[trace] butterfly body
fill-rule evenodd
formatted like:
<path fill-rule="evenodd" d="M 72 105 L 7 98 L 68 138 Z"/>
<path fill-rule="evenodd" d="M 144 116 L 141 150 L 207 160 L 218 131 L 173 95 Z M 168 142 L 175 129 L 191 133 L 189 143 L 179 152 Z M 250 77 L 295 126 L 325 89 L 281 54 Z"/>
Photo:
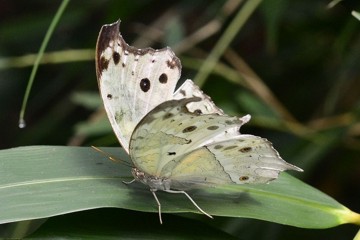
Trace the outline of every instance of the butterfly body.
<path fill-rule="evenodd" d="M 96 61 L 96 68 L 99 88 L 109 120 L 118 139 L 124 149 L 130 156 L 134 165 L 132 172 L 134 179 L 148 185 L 159 207 L 159 216 L 161 221 L 161 205 L 155 193 L 158 189 L 170 193 L 182 193 L 205 215 L 212 217 L 201 209 L 185 191 L 192 188 L 211 187 L 227 184 L 266 183 L 277 178 L 281 171 L 290 170 L 302 171 L 301 169 L 284 161 L 269 141 L 260 137 L 240 133 L 241 126 L 250 120 L 250 114 L 243 117 L 231 117 L 226 114 L 212 102 L 211 98 L 202 92 L 191 80 L 187 80 L 175 91 L 176 84 L 180 77 L 181 63 L 170 48 L 155 50 L 151 48 L 137 49 L 128 45 L 124 40 L 119 32 L 119 21 L 113 24 L 103 26 L 100 32 L 97 44 Z"/>
<path fill-rule="evenodd" d="M 148 174 L 136 168 L 132 168 L 132 174 L 134 178 L 135 179 L 140 182 L 146 185 L 151 189 L 154 191 L 160 190 L 164 191 L 172 189 L 171 188 L 171 179 L 169 179 L 165 177 L 158 177 L 151 175 Z"/>

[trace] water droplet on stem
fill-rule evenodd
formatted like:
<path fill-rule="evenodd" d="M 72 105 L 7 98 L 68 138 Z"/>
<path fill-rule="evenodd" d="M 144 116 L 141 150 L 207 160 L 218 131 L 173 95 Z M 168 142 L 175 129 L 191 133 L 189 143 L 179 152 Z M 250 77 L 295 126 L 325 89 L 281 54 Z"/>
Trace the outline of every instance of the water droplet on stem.
<path fill-rule="evenodd" d="M 21 128 L 21 129 L 26 127 L 26 123 L 24 119 L 20 119 L 19 122 L 19 126 L 18 124 L 19 128 Z"/>

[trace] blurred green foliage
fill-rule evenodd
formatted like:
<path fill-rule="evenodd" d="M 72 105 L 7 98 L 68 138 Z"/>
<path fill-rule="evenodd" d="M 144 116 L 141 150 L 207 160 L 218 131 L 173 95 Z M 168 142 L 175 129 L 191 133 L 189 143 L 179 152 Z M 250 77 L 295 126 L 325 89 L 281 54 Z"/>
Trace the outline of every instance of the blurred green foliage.
<path fill-rule="evenodd" d="M 329 9 L 329 1 L 272 0 L 262 2 L 256 10 L 239 30 L 215 66 L 211 75 L 206 78 L 203 89 L 225 112 L 235 115 L 251 114 L 254 119 L 241 131 L 269 138 L 285 160 L 303 168 L 305 172 L 295 176 L 326 193 L 354 211 L 360 212 L 360 126 L 359 122 L 360 98 L 360 22 L 350 14 L 352 10 L 359 11 L 360 5 L 357 1 L 343 1 Z M 56 60 L 45 55 L 44 64 L 40 66 L 30 97 L 25 118 L 28 126 L 24 129 L 18 129 L 18 119 L 22 100 L 33 62 L 36 54 L 61 1 L 17 1 L 0 1 L 0 96 L 1 148 L 32 145 L 76 145 L 119 146 L 100 108 L 101 104 L 97 97 L 97 87 L 93 55 L 97 36 L 102 25 L 122 19 L 121 32 L 128 42 L 139 48 L 151 46 L 155 48 L 172 47 L 182 61 L 182 80 L 194 77 L 245 3 L 236 0 L 220 1 L 189 1 L 141 0 L 105 1 L 95 0 L 70 2 L 47 46 L 46 53 L 66 53 Z M 299 229 L 249 219 L 231 220 L 225 218 L 216 220 L 215 224 L 234 236 L 244 239 L 348 239 L 354 236 L 359 229 L 348 225 L 326 230 Z M 121 222 L 135 214 L 141 220 L 145 214 L 123 210 L 122 215 L 109 211 L 98 211 L 99 216 Z M 53 218 L 40 229 L 45 230 L 68 221 L 60 218 Z M 74 55 L 66 50 L 84 50 Z M 148 217 L 146 221 L 158 221 L 155 217 Z"/>

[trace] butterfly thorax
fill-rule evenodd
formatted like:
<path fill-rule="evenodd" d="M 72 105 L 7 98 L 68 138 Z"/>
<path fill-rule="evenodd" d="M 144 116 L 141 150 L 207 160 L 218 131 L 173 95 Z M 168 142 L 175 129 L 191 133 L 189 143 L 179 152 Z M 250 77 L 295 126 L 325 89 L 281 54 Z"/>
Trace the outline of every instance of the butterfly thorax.
<path fill-rule="evenodd" d="M 167 178 L 163 178 L 150 175 L 143 172 L 136 168 L 132 168 L 132 174 L 134 178 L 144 184 L 149 186 L 151 190 L 170 190 L 171 180 Z"/>

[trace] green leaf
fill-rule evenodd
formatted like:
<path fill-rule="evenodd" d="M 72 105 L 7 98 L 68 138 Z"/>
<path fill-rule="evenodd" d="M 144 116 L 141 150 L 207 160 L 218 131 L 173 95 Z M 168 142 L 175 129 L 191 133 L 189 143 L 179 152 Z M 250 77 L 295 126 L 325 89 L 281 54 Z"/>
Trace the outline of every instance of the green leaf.
<path fill-rule="evenodd" d="M 117 209 L 98 209 L 100 210 L 85 211 L 69 215 L 65 215 L 49 219 L 36 233 L 29 236 L 32 239 L 238 239 L 216 228 L 202 222 L 191 219 L 179 217 L 173 217 L 162 225 L 160 225 L 153 214 L 138 213 Z"/>
<path fill-rule="evenodd" d="M 132 179 L 129 168 L 122 164 L 115 163 L 103 155 L 88 147 L 38 146 L 22 147 L 0 151 L 0 223 L 4 223 L 49 217 L 67 213 L 106 207 L 113 207 L 148 212 L 157 212 L 157 206 L 148 188 L 138 183 L 128 185 L 122 184 L 123 180 L 128 181 Z M 306 228 L 327 228 L 346 223 L 354 223 L 360 225 L 360 215 L 353 212 L 328 196 L 287 174 L 282 174 L 280 178 L 270 184 L 256 185 L 229 185 L 190 191 L 188 192 L 202 209 L 215 216 L 243 217 L 259 219 L 289 225 Z M 161 202 L 164 213 L 184 213 L 188 212 L 199 213 L 195 207 L 182 195 L 159 192 L 158 196 Z M 121 148 L 103 148 L 103 150 L 123 161 L 131 161 Z M 165 215 L 163 221 L 167 223 Z"/>

